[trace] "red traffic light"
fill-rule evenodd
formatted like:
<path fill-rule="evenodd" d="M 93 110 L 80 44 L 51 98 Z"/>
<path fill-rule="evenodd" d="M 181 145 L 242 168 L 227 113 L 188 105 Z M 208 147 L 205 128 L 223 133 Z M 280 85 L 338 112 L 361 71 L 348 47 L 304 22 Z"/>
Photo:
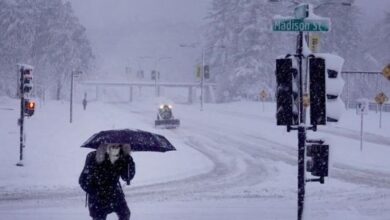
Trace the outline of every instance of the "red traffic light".
<path fill-rule="evenodd" d="M 24 112 L 26 116 L 32 116 L 34 114 L 36 103 L 34 102 L 35 101 L 25 100 L 25 107 Z"/>
<path fill-rule="evenodd" d="M 36 105 L 34 101 L 28 101 L 26 104 L 26 109 L 31 110 L 35 110 L 35 105 Z"/>

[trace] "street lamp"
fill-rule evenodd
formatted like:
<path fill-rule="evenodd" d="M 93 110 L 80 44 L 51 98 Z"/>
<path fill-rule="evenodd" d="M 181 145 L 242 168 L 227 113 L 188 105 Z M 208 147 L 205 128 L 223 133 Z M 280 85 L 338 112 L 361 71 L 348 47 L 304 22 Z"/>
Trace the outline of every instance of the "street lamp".
<path fill-rule="evenodd" d="M 205 59 L 205 51 L 206 51 L 212 48 L 219 48 L 223 49 L 227 48 L 223 45 L 212 45 L 212 46 L 205 48 L 206 47 L 202 47 L 202 51 L 201 58 L 202 61 L 201 76 L 200 86 L 201 90 L 201 100 L 200 111 L 203 111 L 204 93 L 203 91 L 204 83 L 204 77 Z M 196 48 L 197 48 L 198 43 L 194 43 L 190 44 L 182 44 L 178 45 L 181 47 Z"/>
<path fill-rule="evenodd" d="M 77 70 L 73 70 L 71 73 L 71 80 L 70 97 L 70 123 L 72 123 L 73 107 L 73 89 L 74 77 L 77 77 L 81 75 L 82 73 L 82 71 Z"/>
<path fill-rule="evenodd" d="M 155 74 L 154 78 L 155 80 L 155 93 L 157 97 L 158 97 L 160 93 L 158 88 L 157 85 L 157 80 L 161 79 L 160 78 L 160 71 L 157 71 L 157 67 L 160 61 L 165 60 L 171 59 L 172 57 L 167 56 L 163 56 L 156 59 L 156 60 L 154 64 L 154 69 L 153 67 L 152 73 L 154 70 Z"/>

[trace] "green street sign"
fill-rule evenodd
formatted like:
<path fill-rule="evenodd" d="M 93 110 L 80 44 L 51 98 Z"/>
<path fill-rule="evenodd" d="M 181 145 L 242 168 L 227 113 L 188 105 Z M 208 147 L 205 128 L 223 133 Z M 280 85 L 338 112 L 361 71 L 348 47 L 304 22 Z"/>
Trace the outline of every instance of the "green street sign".
<path fill-rule="evenodd" d="M 272 25 L 273 31 L 299 32 L 301 31 L 304 32 L 328 32 L 330 29 L 330 20 L 328 19 L 304 19 L 284 18 L 276 18 L 272 20 L 273 24 Z"/>

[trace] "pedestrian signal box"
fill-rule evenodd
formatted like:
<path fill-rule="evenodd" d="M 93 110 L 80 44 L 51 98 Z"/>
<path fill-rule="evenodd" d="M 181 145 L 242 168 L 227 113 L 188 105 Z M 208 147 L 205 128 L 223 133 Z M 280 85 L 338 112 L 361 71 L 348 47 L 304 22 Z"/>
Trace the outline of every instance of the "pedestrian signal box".
<path fill-rule="evenodd" d="M 29 117 L 33 115 L 35 110 L 36 103 L 33 101 L 31 101 L 26 99 L 25 102 L 24 110 L 25 116 L 29 116 Z"/>

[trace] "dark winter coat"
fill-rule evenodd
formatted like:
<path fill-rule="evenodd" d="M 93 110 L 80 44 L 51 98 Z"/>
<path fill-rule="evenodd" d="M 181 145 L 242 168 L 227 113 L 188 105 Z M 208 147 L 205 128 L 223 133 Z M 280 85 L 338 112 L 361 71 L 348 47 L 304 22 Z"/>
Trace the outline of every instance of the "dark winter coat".
<path fill-rule="evenodd" d="M 119 209 L 118 207 L 127 207 L 124 194 L 120 185 L 119 180 L 120 176 L 124 181 L 128 181 L 132 180 L 135 174 L 135 165 L 131 155 L 125 155 L 121 152 L 120 156 L 117 161 L 113 164 L 110 162 L 108 154 L 105 153 L 103 162 L 98 163 L 96 159 L 96 150 L 88 154 L 84 168 L 79 178 L 79 183 L 81 187 L 88 195 L 88 205 L 91 216 L 97 216 L 103 213 L 110 213 Z"/>

